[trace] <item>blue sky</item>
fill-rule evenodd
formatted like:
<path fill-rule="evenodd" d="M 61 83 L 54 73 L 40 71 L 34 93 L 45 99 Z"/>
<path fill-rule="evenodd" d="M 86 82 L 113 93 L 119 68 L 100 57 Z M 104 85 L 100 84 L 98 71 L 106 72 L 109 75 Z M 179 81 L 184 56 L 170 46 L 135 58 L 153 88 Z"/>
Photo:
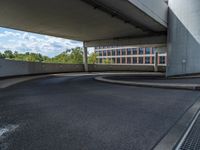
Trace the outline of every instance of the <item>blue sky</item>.
<path fill-rule="evenodd" d="M 83 43 L 78 41 L 76 41 L 60 38 L 44 35 L 37 34 L 15 30 L 5 28 L 1 28 L 0 26 L 0 52 L 1 52 L 8 49 L 13 51 L 17 51 L 22 53 L 29 52 L 40 53 L 47 56 L 52 57 L 58 54 L 59 54 L 67 49 L 78 47 L 82 47 L 83 45 Z"/>

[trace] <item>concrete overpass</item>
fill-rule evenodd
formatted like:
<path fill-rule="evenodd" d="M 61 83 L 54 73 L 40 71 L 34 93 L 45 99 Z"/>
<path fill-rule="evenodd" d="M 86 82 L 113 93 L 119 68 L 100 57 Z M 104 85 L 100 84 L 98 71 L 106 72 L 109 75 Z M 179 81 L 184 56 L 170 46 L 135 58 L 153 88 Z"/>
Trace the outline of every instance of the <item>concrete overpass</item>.
<path fill-rule="evenodd" d="M 168 13 L 168 6 L 165 0 L 160 0 L 98 0 L 44 0 L 40 1 L 26 0 L 2 0 L 0 3 L 0 26 L 4 27 L 50 35 L 70 39 L 84 41 L 85 51 L 85 69 L 88 70 L 87 63 L 87 49 L 86 47 L 110 45 L 149 45 L 147 44 L 155 45 L 168 45 L 169 53 L 169 62 L 167 71 L 169 75 L 183 74 L 200 72 L 200 67 L 187 60 L 195 58 L 196 62 L 198 62 L 196 55 L 187 56 L 186 52 L 185 55 L 179 54 L 177 52 L 181 53 L 181 50 L 188 51 L 186 46 L 179 46 L 186 42 L 187 45 L 192 43 L 186 40 L 190 35 L 190 33 L 187 34 L 187 27 L 191 27 L 191 32 L 197 31 L 199 22 L 198 15 L 200 2 L 197 0 L 192 0 L 189 2 L 186 0 L 176 0 L 176 2 L 169 0 L 169 16 Z M 199 44 L 197 41 L 195 48 L 192 46 L 190 51 L 193 55 L 193 49 L 199 48 Z M 167 37 L 168 19 L 169 23 L 168 42 Z M 198 39 L 198 33 L 194 33 L 194 34 Z M 194 19 L 194 25 L 190 25 L 191 23 Z M 180 58 L 174 57 L 176 53 Z M 178 19 L 182 24 L 178 23 Z M 196 41 L 194 36 L 194 40 L 190 41 Z"/>

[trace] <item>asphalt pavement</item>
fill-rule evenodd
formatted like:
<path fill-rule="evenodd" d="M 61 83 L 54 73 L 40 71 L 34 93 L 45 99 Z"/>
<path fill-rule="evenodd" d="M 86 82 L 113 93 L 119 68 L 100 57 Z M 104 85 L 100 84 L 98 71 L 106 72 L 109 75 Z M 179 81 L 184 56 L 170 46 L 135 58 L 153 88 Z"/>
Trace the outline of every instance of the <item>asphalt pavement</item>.
<path fill-rule="evenodd" d="M 60 75 L 40 79 L 36 79 L 14 85 L 8 88 L 0 89 L 0 149 L 3 150 L 146 150 L 151 149 L 161 140 L 183 115 L 192 104 L 199 98 L 200 94 L 198 91 L 191 91 L 167 89 L 148 88 L 104 83 L 99 82 L 94 80 L 93 76 L 70 76 Z"/>

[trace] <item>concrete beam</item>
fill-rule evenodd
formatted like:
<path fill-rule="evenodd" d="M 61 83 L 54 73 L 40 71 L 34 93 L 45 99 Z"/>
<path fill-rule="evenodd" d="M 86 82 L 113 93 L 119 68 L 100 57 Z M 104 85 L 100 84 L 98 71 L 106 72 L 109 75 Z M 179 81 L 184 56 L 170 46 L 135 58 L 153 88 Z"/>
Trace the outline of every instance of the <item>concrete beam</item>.
<path fill-rule="evenodd" d="M 104 40 L 90 41 L 86 41 L 85 44 L 86 47 L 90 47 L 105 46 L 120 46 L 137 45 L 149 45 L 154 46 L 152 45 L 159 46 L 166 46 L 167 40 L 167 39 L 166 35 L 161 35 L 157 36 L 150 36 L 134 38 L 126 38 L 112 39 Z"/>
<path fill-rule="evenodd" d="M 141 10 L 149 16 L 155 20 L 159 23 L 166 27 L 167 27 L 168 17 L 168 5 L 162 0 L 127 0 Z"/>

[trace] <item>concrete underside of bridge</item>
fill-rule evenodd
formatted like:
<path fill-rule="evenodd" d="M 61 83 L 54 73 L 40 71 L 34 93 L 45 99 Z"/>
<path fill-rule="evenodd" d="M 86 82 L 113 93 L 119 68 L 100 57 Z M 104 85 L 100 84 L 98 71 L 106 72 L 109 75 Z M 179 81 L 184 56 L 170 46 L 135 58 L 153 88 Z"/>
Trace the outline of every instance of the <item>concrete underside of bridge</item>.
<path fill-rule="evenodd" d="M 175 75 L 195 73 L 200 73 L 199 57 L 200 39 L 199 25 L 200 21 L 199 17 L 200 11 L 200 4 L 199 0 L 169 0 L 169 10 L 166 3 L 162 0 L 116 0 L 67 0 L 44 0 L 40 1 L 26 0 L 0 0 L 0 26 L 26 31 L 50 35 L 65 38 L 82 41 L 84 41 L 84 47 L 103 46 L 107 46 L 114 45 L 118 46 L 125 45 L 151 45 L 162 46 L 168 45 L 168 62 L 167 75 Z M 85 68 L 87 71 L 87 58 L 85 58 Z M 87 49 L 85 49 L 85 57 L 87 57 Z M 167 38 L 167 26 L 168 28 L 168 41 Z"/>
<path fill-rule="evenodd" d="M 21 30 L 45 34 L 65 38 L 76 40 L 85 41 L 87 46 L 107 45 L 120 44 L 120 42 L 127 45 L 138 44 L 162 44 L 166 42 L 167 12 L 162 10 L 167 10 L 167 6 L 163 1 L 151 0 L 151 2 L 144 0 L 139 1 L 135 0 L 85 0 L 44 0 L 40 1 L 26 0 L 2 0 L 0 3 L 0 26 Z"/>

